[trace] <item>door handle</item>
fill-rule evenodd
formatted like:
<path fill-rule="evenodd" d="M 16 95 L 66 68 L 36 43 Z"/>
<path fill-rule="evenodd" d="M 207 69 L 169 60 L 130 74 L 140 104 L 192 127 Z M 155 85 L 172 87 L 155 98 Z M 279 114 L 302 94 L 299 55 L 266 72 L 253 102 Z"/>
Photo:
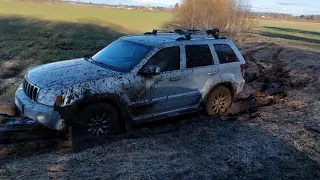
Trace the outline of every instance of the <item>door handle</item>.
<path fill-rule="evenodd" d="M 208 75 L 212 75 L 217 74 L 217 71 L 213 71 L 215 72 L 209 72 Z"/>
<path fill-rule="evenodd" d="M 173 77 L 175 78 L 170 78 L 170 81 L 177 81 L 181 80 L 181 77 Z"/>

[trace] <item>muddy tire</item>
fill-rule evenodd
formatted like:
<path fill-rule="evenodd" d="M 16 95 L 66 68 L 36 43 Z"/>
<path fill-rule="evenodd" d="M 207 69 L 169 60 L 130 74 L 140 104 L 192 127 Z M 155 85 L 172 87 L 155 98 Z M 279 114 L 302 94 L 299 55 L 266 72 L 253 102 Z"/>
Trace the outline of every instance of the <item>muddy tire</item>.
<path fill-rule="evenodd" d="M 78 118 L 78 122 L 76 127 L 76 131 L 81 134 L 89 134 L 95 137 L 98 137 L 105 134 L 114 134 L 118 132 L 120 128 L 119 120 L 119 116 L 117 110 L 111 105 L 107 103 L 96 103 L 98 104 L 94 104 L 87 106 L 80 111 Z"/>
<path fill-rule="evenodd" d="M 78 114 L 77 121 L 73 123 L 72 128 L 72 147 L 74 151 L 80 151 L 86 148 L 93 146 L 96 142 L 92 140 L 104 135 L 109 135 L 123 132 L 124 127 L 120 122 L 120 117 L 116 109 L 111 105 L 107 103 L 97 103 L 95 104 L 89 105 L 83 108 Z"/>
<path fill-rule="evenodd" d="M 219 113 L 223 113 L 227 110 L 231 103 L 232 97 L 231 93 L 228 88 L 227 88 L 223 86 L 219 86 L 210 91 L 205 104 L 205 107 L 207 114 L 211 116 Z"/>

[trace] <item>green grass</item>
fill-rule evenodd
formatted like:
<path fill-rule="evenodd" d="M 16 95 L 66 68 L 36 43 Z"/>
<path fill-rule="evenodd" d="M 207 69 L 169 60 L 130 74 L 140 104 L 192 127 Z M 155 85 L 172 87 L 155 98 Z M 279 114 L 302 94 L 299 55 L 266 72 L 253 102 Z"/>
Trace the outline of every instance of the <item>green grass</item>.
<path fill-rule="evenodd" d="M 157 28 L 161 28 L 162 24 L 172 18 L 172 14 L 164 12 L 147 12 L 123 10 L 101 7 L 96 7 L 82 4 L 50 3 L 45 3 L 23 2 L 16 0 L 0 0 L 0 101 L 12 100 L 12 96 L 15 88 L 20 82 L 25 72 L 26 68 L 45 63 L 93 55 L 94 53 L 119 37 L 127 34 L 144 32 Z M 291 42 L 319 47 L 320 43 L 320 23 L 293 22 L 289 21 L 259 20 L 259 24 L 256 32 L 265 36 L 280 38 Z"/>
<path fill-rule="evenodd" d="M 12 102 L 15 89 L 21 81 L 27 68 L 41 64 L 87 56 L 91 56 L 96 52 L 104 47 L 108 44 L 124 34 L 106 27 L 88 23 L 78 23 L 42 20 L 38 19 L 29 19 L 25 17 L 18 17 L 11 16 L 7 17 L 0 17 L 0 100 L 0 104 L 4 102 Z"/>
<path fill-rule="evenodd" d="M 68 22 L 84 24 L 92 24 L 107 27 L 118 32 L 127 34 L 130 33 L 138 33 L 161 27 L 164 23 L 172 18 L 172 14 L 164 12 L 147 12 L 123 10 L 94 6 L 90 6 L 86 4 L 50 3 L 23 2 L 16 0 L 4 0 L 0 2 L 0 16 L 9 16 L 16 15 L 28 18 L 45 20 L 57 22 Z M 258 20 L 258 27 L 255 31 L 264 36 L 280 38 L 292 42 L 309 45 L 320 45 L 320 23 L 304 22 L 261 19 L 262 20 Z"/>
<path fill-rule="evenodd" d="M 319 47 L 320 45 L 320 23 L 306 22 L 291 21 L 275 20 L 259 20 L 259 25 L 256 31 L 261 35 L 271 37 L 284 39 L 297 44 L 301 44 L 310 46 L 315 47 Z"/>
<path fill-rule="evenodd" d="M 13 15 L 19 15 L 24 17 L 33 18 L 39 18 L 43 20 L 58 21 L 72 22 L 81 23 L 91 23 L 102 26 L 110 26 L 110 24 L 119 25 L 124 28 L 119 30 L 119 27 L 114 28 L 123 32 L 143 32 L 147 30 L 151 30 L 155 28 L 160 28 L 165 21 L 169 20 L 173 16 L 169 13 L 163 12 L 148 12 L 136 11 L 122 10 L 110 8 L 89 6 L 82 4 L 70 4 L 46 3 L 24 2 L 19 1 L 1 0 L 0 5 L 0 15 L 4 16 Z"/>

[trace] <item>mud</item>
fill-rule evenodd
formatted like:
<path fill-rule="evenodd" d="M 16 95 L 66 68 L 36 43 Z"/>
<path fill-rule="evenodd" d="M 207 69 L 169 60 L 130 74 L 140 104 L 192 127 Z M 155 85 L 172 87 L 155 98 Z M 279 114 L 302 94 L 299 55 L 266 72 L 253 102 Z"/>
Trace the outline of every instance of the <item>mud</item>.
<path fill-rule="evenodd" d="M 8 103 L 6 104 L 0 104 L 0 115 L 10 116 L 12 117 L 17 115 L 16 107 L 15 107 L 14 103 Z"/>
<path fill-rule="evenodd" d="M 0 127 L 0 144 L 10 144 L 14 143 L 31 141 L 38 140 L 42 140 L 51 139 L 56 136 L 56 132 L 36 123 L 32 120 L 27 118 L 5 118 L 4 122 Z"/>
<path fill-rule="evenodd" d="M 91 167 L 91 171 L 98 172 L 101 165 L 104 170 L 110 168 L 115 170 L 106 174 L 109 178 L 129 177 L 121 173 L 116 167 L 124 167 L 124 172 L 136 177 L 186 177 L 201 177 L 191 169 L 204 169 L 203 162 L 208 162 L 206 165 L 220 173 L 207 177 L 213 177 L 225 179 L 232 177 L 245 178 L 250 173 L 251 177 L 272 178 L 278 179 L 284 175 L 288 178 L 315 178 L 320 176 L 319 167 L 320 160 L 319 141 L 320 130 L 319 107 L 319 90 L 320 65 L 318 61 L 319 53 L 302 49 L 304 48 L 286 46 L 272 42 L 258 42 L 254 41 L 238 44 L 247 62 L 247 69 L 245 78 L 247 82 L 243 91 L 236 97 L 228 110 L 223 116 L 209 117 L 199 114 L 195 114 L 170 119 L 168 124 L 163 123 L 150 125 L 133 130 L 132 134 L 127 134 L 109 138 L 102 143 L 107 145 L 95 144 L 96 148 L 90 148 L 82 153 L 74 154 L 68 151 L 58 149 L 66 146 L 67 141 L 59 140 L 57 134 L 35 124 L 29 119 L 0 116 L 0 161 L 4 162 L 3 171 L 8 172 L 15 172 L 8 163 L 12 161 L 12 157 L 28 156 L 35 153 L 41 154 L 33 158 L 20 159 L 14 163 L 18 168 L 26 167 L 29 162 L 41 162 L 49 166 L 56 159 L 65 158 L 58 163 L 65 163 L 62 168 L 74 177 L 78 177 L 74 172 L 81 172 L 82 166 Z M 164 162 L 168 164 L 185 164 L 181 169 L 182 173 L 178 176 L 176 171 L 172 172 L 168 170 L 159 172 Z M 134 170 L 137 164 L 141 164 L 141 159 L 145 159 L 146 167 L 140 167 L 144 171 Z M 109 166 L 102 162 L 114 162 L 118 165 Z M 37 177 L 47 176 L 40 170 Z M 120 162 L 132 163 L 129 168 Z M 94 169 L 88 162 L 96 165 Z M 43 153 L 49 151 L 55 151 L 47 154 Z M 130 153 L 135 153 L 131 156 L 126 156 Z M 155 161 L 159 166 L 155 167 Z M 191 172 L 197 175 L 191 176 Z M 167 153 L 159 156 L 163 152 Z M 96 160 L 98 156 L 101 160 Z M 178 149 L 177 153 L 174 149 Z"/>
<path fill-rule="evenodd" d="M 239 94 L 235 97 L 230 107 L 224 115 L 241 115 L 241 113 L 247 113 L 251 114 L 257 111 L 257 108 L 270 105 L 278 102 L 286 96 L 286 91 L 285 81 L 284 77 L 286 76 L 278 59 L 279 55 L 281 54 L 284 49 L 280 47 L 273 43 L 264 43 L 258 44 L 253 44 L 255 45 L 251 50 L 247 48 L 242 49 L 242 52 L 246 60 L 247 64 L 247 68 L 245 77 L 246 83 L 244 90 Z M 263 58 L 256 57 L 261 51 L 264 55 Z M 228 119 L 226 116 L 224 119 Z"/>
<path fill-rule="evenodd" d="M 254 47 L 247 47 L 241 50 L 247 62 L 247 69 L 245 77 L 247 83 L 243 91 L 235 97 L 233 102 L 227 112 L 223 114 L 222 118 L 223 120 L 234 119 L 247 119 L 251 117 L 255 117 L 255 113 L 258 111 L 257 108 L 270 105 L 278 102 L 286 96 L 285 90 L 287 87 L 285 86 L 286 82 L 283 77 L 289 76 L 282 71 L 280 62 L 278 60 L 279 55 L 282 53 L 284 49 L 279 47 L 273 43 L 263 43 L 259 44 L 254 44 Z M 58 138 L 57 133 L 42 126 L 27 118 L 16 118 L 7 116 L 7 118 L 1 118 L 0 135 L 0 144 L 4 145 L 8 145 L 16 143 L 35 141 L 35 144 L 39 143 L 50 144 L 50 142 L 54 143 L 54 139 Z M 10 110 L 13 112 L 12 107 L 10 106 L 1 109 L 8 109 L 9 115 L 13 115 Z M 264 53 L 264 59 L 259 59 L 256 57 L 259 53 Z M 12 154 L 24 154 L 18 152 Z M 263 51 L 270 49 L 267 53 Z M 39 147 L 43 145 L 35 145 Z M 49 142 L 44 142 L 49 139 Z"/>

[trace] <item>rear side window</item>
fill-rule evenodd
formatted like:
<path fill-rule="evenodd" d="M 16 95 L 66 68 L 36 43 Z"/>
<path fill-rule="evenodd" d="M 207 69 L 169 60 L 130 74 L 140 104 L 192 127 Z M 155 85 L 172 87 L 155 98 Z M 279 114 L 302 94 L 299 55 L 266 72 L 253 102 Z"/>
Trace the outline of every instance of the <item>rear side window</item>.
<path fill-rule="evenodd" d="M 170 47 L 162 49 L 155 54 L 148 62 L 146 65 L 156 65 L 160 67 L 161 71 L 161 72 L 165 72 L 169 71 L 178 70 L 180 69 L 180 47 L 176 46 L 174 47 Z"/>
<path fill-rule="evenodd" d="M 214 45 L 216 52 L 219 58 L 220 64 L 230 63 L 234 62 L 238 62 L 239 61 L 236 55 L 229 45 Z"/>
<path fill-rule="evenodd" d="M 187 45 L 186 47 L 185 45 L 186 52 L 187 68 L 191 68 L 204 66 L 213 65 L 213 60 L 212 55 L 210 49 L 208 45 Z"/>

